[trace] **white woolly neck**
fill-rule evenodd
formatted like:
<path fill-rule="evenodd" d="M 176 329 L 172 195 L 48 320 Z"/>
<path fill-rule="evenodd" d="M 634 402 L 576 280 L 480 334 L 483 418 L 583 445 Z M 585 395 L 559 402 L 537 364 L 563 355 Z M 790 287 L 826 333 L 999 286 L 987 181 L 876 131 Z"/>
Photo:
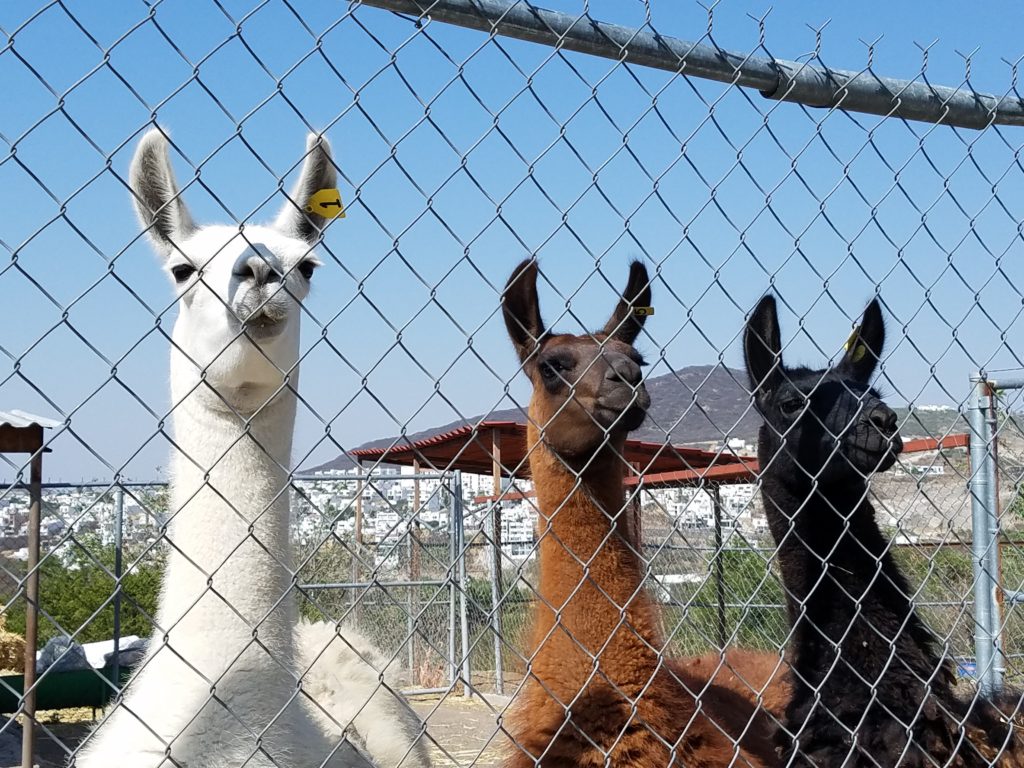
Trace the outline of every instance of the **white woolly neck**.
<path fill-rule="evenodd" d="M 267 650 L 266 668 L 281 675 L 280 683 L 290 684 L 295 655 L 292 631 L 297 616 L 293 594 L 293 564 L 289 536 L 289 468 L 296 407 L 295 386 L 298 374 L 292 373 L 289 386 L 280 385 L 271 400 L 248 416 L 232 411 L 208 385 L 177 376 L 172 363 L 173 435 L 171 499 L 167 540 L 171 546 L 157 624 L 168 636 L 170 645 L 206 676 L 216 679 L 254 639 Z"/>

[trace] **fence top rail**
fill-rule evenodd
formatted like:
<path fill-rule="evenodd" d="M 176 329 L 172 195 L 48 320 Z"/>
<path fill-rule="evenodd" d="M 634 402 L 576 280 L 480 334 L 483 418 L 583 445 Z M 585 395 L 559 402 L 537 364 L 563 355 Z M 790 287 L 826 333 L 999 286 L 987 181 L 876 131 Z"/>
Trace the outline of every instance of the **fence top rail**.
<path fill-rule="evenodd" d="M 972 383 L 977 384 L 982 383 L 986 385 L 988 389 L 992 391 L 1016 389 L 1024 389 L 1024 377 L 1005 377 L 993 378 L 980 374 L 971 377 Z"/>
<path fill-rule="evenodd" d="M 293 474 L 289 482 L 297 483 L 341 481 L 362 481 L 367 483 L 377 481 L 447 480 L 451 478 L 452 472 L 421 472 L 413 474 L 389 473 L 382 473 L 377 470 L 355 474 L 337 475 L 315 474 Z M 165 487 L 169 485 L 169 481 L 164 479 L 145 481 L 89 481 L 77 482 L 71 481 L 45 482 L 40 485 L 44 489 L 65 489 L 104 488 L 114 492 L 120 488 L 136 488 Z M 4 484 L 0 489 L 28 489 L 29 483 L 18 481 Z"/>
<path fill-rule="evenodd" d="M 982 130 L 992 124 L 1024 125 L 1024 100 L 1014 95 L 998 96 L 928 83 L 923 75 L 913 80 L 880 77 L 868 68 L 858 71 L 839 70 L 775 58 L 727 51 L 710 44 L 691 42 L 661 35 L 652 28 L 631 28 L 598 21 L 585 14 L 576 16 L 537 7 L 524 0 L 361 0 L 362 4 L 481 31 L 616 60 L 756 89 L 766 98 L 797 103 L 814 107 L 830 108 Z"/>

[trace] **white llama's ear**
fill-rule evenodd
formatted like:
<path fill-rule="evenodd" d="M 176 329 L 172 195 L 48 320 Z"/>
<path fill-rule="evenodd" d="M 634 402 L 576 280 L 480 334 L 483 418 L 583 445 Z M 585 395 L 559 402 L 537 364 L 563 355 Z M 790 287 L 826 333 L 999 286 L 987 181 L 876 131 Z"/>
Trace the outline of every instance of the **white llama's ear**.
<path fill-rule="evenodd" d="M 275 221 L 275 227 L 287 235 L 301 239 L 311 245 L 317 244 L 327 219 L 315 213 L 305 211 L 306 203 L 314 193 L 322 189 L 334 189 L 337 183 L 337 172 L 333 162 L 330 145 L 325 137 L 310 133 L 307 139 L 305 160 L 298 180 Z"/>
<path fill-rule="evenodd" d="M 167 140 L 159 129 L 154 128 L 145 135 L 140 142 L 131 163 L 129 181 L 137 214 L 155 248 L 166 257 L 179 248 L 181 243 L 196 231 L 196 227 L 183 200 L 171 166 Z"/>

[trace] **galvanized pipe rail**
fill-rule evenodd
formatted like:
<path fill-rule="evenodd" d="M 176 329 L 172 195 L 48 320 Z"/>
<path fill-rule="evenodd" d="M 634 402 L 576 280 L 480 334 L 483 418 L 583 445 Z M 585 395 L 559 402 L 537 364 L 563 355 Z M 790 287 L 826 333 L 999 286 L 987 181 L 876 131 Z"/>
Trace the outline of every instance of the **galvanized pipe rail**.
<path fill-rule="evenodd" d="M 1001 97 L 914 80 L 879 77 L 868 69 L 857 71 L 837 70 L 786 60 L 727 51 L 705 43 L 695 43 L 661 35 L 649 28 L 630 28 L 536 7 L 525 0 L 361 0 L 361 4 L 400 13 L 563 49 L 756 89 L 766 98 L 817 107 L 838 109 L 981 130 L 991 124 L 1024 125 L 1024 100 L 1014 96 Z"/>

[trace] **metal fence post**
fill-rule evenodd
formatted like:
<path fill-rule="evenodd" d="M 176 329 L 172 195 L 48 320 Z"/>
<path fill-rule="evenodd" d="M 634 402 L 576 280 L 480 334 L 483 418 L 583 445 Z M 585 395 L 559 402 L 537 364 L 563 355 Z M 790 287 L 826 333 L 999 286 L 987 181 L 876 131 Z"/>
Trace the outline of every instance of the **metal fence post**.
<path fill-rule="evenodd" d="M 504 694 L 503 669 L 503 643 L 502 599 L 503 587 L 501 565 L 501 501 L 494 501 L 491 506 L 490 521 L 491 525 L 490 568 L 492 601 L 491 624 L 494 636 L 495 693 Z"/>
<path fill-rule="evenodd" d="M 464 685 L 464 695 L 471 699 L 472 693 L 467 596 L 467 575 L 466 560 L 467 554 L 464 531 L 462 470 L 455 470 L 453 482 L 453 518 L 458 568 L 459 603 L 461 630 L 461 674 Z"/>
<path fill-rule="evenodd" d="M 361 461 L 357 461 L 356 468 L 358 472 L 356 484 L 356 504 L 354 522 L 354 540 L 353 551 L 351 556 L 350 581 L 355 584 L 361 581 L 361 559 L 363 555 L 363 495 L 364 489 L 363 466 Z M 350 600 L 350 605 L 349 609 L 354 621 L 358 624 L 361 618 L 360 613 L 361 602 L 357 601 L 356 590 L 349 592 Z"/>
<path fill-rule="evenodd" d="M 123 525 L 124 503 L 124 489 L 119 484 L 115 492 L 114 573 L 116 581 L 113 602 L 113 649 L 112 682 L 120 691 L 120 664 L 119 659 L 121 632 L 122 580 L 123 556 Z"/>
<path fill-rule="evenodd" d="M 406 533 L 409 581 L 416 582 L 421 579 L 421 571 L 418 533 L 421 502 L 420 485 L 420 463 L 414 460 L 413 465 L 413 494 L 412 517 L 408 522 Z M 407 595 L 407 647 L 410 680 L 415 684 L 420 681 L 416 670 L 417 650 L 416 635 L 417 631 L 416 616 L 418 612 L 418 595 L 416 586 L 410 586 Z"/>
<path fill-rule="evenodd" d="M 457 584 L 459 555 L 456 519 L 458 515 L 454 487 L 451 487 L 449 506 L 449 558 L 448 581 L 449 602 L 448 641 L 448 667 L 449 671 L 448 682 L 449 691 L 454 688 L 458 675 L 458 666 L 456 660 Z"/>
<path fill-rule="evenodd" d="M 989 420 L 990 386 L 981 374 L 971 377 L 972 391 L 968 412 L 968 420 L 971 434 L 970 445 L 971 473 L 969 481 L 972 513 L 972 559 L 974 578 L 975 620 L 975 652 L 979 684 L 983 694 L 990 694 L 999 689 L 1001 682 L 995 663 L 998 652 L 997 643 L 998 633 L 993 632 L 996 584 L 994 572 L 991 568 L 992 551 L 997 541 L 998 521 L 995 514 L 994 459 L 991 449 L 993 437 Z"/>
<path fill-rule="evenodd" d="M 714 516 L 714 539 L 715 543 L 714 564 L 716 587 L 717 615 L 717 636 L 719 647 L 724 650 L 726 646 L 726 622 L 725 609 L 724 560 L 722 525 L 722 510 L 720 488 L 719 484 L 715 484 L 709 489 L 712 501 Z"/>

